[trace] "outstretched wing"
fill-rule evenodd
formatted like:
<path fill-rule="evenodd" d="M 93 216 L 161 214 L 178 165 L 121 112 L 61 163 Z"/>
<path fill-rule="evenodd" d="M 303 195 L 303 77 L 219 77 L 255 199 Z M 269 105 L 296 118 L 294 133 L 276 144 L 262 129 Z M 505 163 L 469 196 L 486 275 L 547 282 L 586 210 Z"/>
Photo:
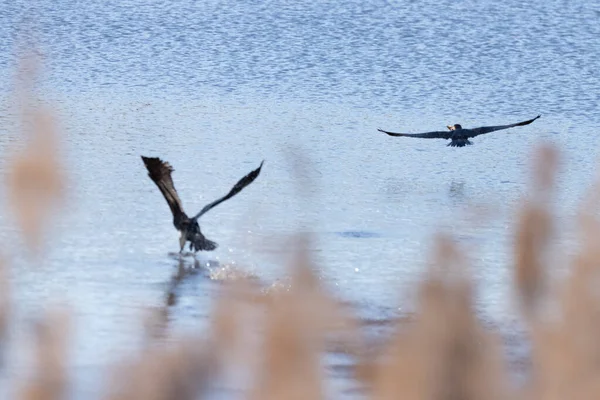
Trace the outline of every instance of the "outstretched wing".
<path fill-rule="evenodd" d="M 185 216 L 181 202 L 173 183 L 171 176 L 171 174 L 174 170 L 172 166 L 167 162 L 164 162 L 158 158 L 154 157 L 141 157 L 148 171 L 148 175 L 157 186 L 163 195 L 169 206 L 175 220 L 179 220 L 181 216 Z"/>
<path fill-rule="evenodd" d="M 219 204 L 225 201 L 234 196 L 251 183 L 257 178 L 260 172 L 264 162 L 264 159 L 258 168 L 252 171 L 238 181 L 228 194 L 206 205 L 198 214 L 194 216 L 194 219 L 197 219 L 205 213 Z"/>
<path fill-rule="evenodd" d="M 468 129 L 473 133 L 470 133 L 468 137 L 474 137 L 483 134 L 488 133 L 499 130 L 507 129 L 513 127 L 527 125 L 538 119 L 542 115 L 538 115 L 538 116 L 532 119 L 525 121 L 507 125 L 494 126 L 482 127 L 472 129 Z"/>
<path fill-rule="evenodd" d="M 413 137 L 417 138 L 438 139 L 450 139 L 452 135 L 452 132 L 442 131 L 436 131 L 421 133 L 413 133 L 415 134 L 407 133 L 397 133 L 386 131 L 378 128 L 378 131 L 385 133 L 391 136 L 400 137 Z"/>

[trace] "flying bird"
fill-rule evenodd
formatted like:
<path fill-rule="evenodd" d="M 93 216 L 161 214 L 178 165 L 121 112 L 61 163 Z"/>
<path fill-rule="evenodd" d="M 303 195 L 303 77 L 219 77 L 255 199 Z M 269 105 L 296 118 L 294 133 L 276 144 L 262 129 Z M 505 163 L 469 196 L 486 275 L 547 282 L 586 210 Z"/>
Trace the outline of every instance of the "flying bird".
<path fill-rule="evenodd" d="M 540 117 L 539 115 L 532 119 L 525 121 L 512 124 L 495 126 L 487 126 L 469 129 L 463 128 L 460 124 L 448 125 L 448 131 L 436 131 L 421 133 L 396 133 L 378 129 L 378 131 L 385 133 L 391 136 L 404 137 L 410 137 L 432 139 L 441 139 L 452 140 L 447 146 L 456 147 L 462 147 L 473 144 L 469 139 L 480 135 L 496 131 L 510 128 L 518 126 L 528 125 Z"/>
<path fill-rule="evenodd" d="M 258 177 L 264 162 L 264 159 L 258 168 L 252 171 L 238 181 L 226 195 L 206 205 L 197 214 L 190 218 L 184 211 L 182 203 L 174 186 L 171 174 L 174 170 L 172 166 L 167 162 L 163 161 L 159 158 L 141 156 L 142 159 L 148 171 L 148 175 L 157 186 L 163 195 L 169 206 L 173 215 L 173 223 L 175 227 L 180 233 L 180 254 L 185 246 L 186 242 L 189 242 L 189 249 L 195 252 L 200 250 L 207 251 L 211 251 L 217 248 L 218 244 L 206 238 L 201 232 L 198 220 L 201 216 L 219 204 L 229 199 L 234 196 L 251 183 Z"/>

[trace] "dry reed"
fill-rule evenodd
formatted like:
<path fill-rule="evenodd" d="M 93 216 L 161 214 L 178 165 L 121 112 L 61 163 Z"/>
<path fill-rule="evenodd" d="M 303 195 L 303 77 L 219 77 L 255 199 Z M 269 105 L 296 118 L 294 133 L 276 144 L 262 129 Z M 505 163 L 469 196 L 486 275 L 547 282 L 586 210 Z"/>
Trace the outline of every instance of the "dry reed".
<path fill-rule="evenodd" d="M 33 253 L 38 253 L 41 249 L 44 228 L 47 222 L 62 203 L 64 196 L 65 179 L 60 160 L 60 145 L 55 118 L 51 110 L 36 99 L 34 91 L 35 72 L 38 67 L 36 58 L 25 58 L 17 76 L 18 90 L 16 96 L 19 100 L 22 132 L 22 137 L 28 141 L 24 146 L 17 148 L 13 146 L 8 165 L 6 181 L 7 185 L 7 191 L 12 213 L 16 218 L 26 243 Z"/>
<path fill-rule="evenodd" d="M 1 372 L 4 359 L 4 344 L 7 339 L 7 333 L 9 325 L 9 315 L 11 307 L 10 300 L 11 295 L 9 289 L 9 279 L 6 267 L 4 261 L 0 255 L 0 370 Z"/>

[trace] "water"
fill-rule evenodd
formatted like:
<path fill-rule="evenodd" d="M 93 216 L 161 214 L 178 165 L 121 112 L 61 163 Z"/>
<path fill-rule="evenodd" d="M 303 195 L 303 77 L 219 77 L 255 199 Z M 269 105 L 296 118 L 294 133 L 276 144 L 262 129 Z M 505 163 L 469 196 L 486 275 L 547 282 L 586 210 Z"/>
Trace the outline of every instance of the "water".
<path fill-rule="evenodd" d="M 179 261 L 170 255 L 179 245 L 166 204 L 146 174 L 139 155 L 160 156 L 175 167 L 174 179 L 186 210 L 191 214 L 230 189 L 231 185 L 265 159 L 264 171 L 252 185 L 202 218 L 202 230 L 221 247 L 198 258 L 209 265 L 178 287 L 178 303 L 171 309 L 173 331 L 201 327 L 221 281 L 237 274 L 252 275 L 268 286 L 285 279 L 290 236 L 298 231 L 313 234 L 311 248 L 324 284 L 356 306 L 365 321 L 379 321 L 409 310 L 411 291 L 425 269 L 434 234 L 441 228 L 454 234 L 470 255 L 477 287 L 477 308 L 486 320 L 510 333 L 518 314 L 510 300 L 511 235 L 516 205 L 526 191 L 532 146 L 542 140 L 558 144 L 564 163 L 559 179 L 560 226 L 568 243 L 575 208 L 596 171 L 600 93 L 600 8 L 593 2 L 550 1 L 528 4 L 516 1 L 334 2 L 316 1 L 305 4 L 277 1 L 176 1 L 32 2 L 18 0 L 1 4 L 0 13 L 1 144 L 4 156 L 19 137 L 10 103 L 20 46 L 35 42 L 43 60 L 40 95 L 56 109 L 62 127 L 65 160 L 69 170 L 67 209 L 56 222 L 41 268 L 32 268 L 7 207 L 4 187 L 0 214 L 3 251 L 13 267 L 13 295 L 21 324 L 62 299 L 76 314 L 77 337 L 72 358 L 82 387 L 89 387 L 118 351 L 135 351 L 140 327 L 135 322 L 143 308 L 161 305 Z M 474 138 L 474 146 L 458 149 L 445 147 L 446 141 L 387 137 L 375 129 L 415 132 L 441 129 L 457 122 L 466 127 L 517 122 L 539 115 L 543 116 L 531 125 Z M 486 204 L 494 218 L 474 222 L 470 215 L 477 204 Z"/>

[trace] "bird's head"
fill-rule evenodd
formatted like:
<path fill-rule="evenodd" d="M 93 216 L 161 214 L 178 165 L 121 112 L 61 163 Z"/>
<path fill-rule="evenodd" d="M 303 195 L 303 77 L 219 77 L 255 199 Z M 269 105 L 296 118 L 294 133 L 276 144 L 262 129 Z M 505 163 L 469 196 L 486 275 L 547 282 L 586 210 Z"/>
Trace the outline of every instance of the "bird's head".
<path fill-rule="evenodd" d="M 459 130 L 463 128 L 462 127 L 460 124 L 455 124 L 453 125 L 447 125 L 447 128 L 451 131 L 455 130 Z"/>

